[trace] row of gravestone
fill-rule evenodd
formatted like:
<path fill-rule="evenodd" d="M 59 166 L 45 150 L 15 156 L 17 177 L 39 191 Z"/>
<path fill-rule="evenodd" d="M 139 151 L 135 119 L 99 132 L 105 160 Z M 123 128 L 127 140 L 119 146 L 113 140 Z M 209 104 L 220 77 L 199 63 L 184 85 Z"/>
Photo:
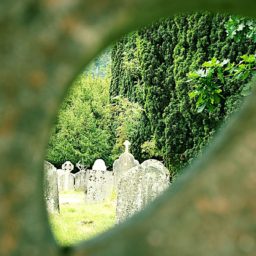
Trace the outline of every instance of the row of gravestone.
<path fill-rule="evenodd" d="M 59 191 L 72 190 L 83 190 L 85 193 L 87 203 L 95 203 L 104 201 L 112 192 L 114 187 L 117 193 L 116 214 L 117 223 L 121 222 L 138 211 L 143 208 L 157 196 L 163 192 L 169 185 L 169 172 L 161 162 L 152 159 L 146 161 L 141 164 L 129 153 L 129 142 L 125 141 L 126 151 L 113 163 L 113 172 L 107 171 L 104 161 L 101 159 L 96 160 L 92 170 L 86 170 L 81 166 L 76 165 L 81 171 L 75 174 L 70 173 L 74 168 L 73 164 L 69 161 L 63 164 L 61 169 L 57 170 L 54 166 L 47 162 L 45 162 L 46 176 L 46 183 L 45 196 L 47 203 L 48 212 L 54 212 L 59 211 Z"/>
<path fill-rule="evenodd" d="M 65 191 L 69 191 L 76 190 L 85 189 L 84 187 L 86 183 L 86 173 L 83 167 L 80 163 L 77 163 L 76 165 L 80 171 L 78 173 L 74 174 L 71 172 L 74 170 L 74 166 L 70 161 L 66 161 L 62 166 L 61 169 L 57 169 L 58 179 L 58 187 L 60 192 Z"/>
<path fill-rule="evenodd" d="M 59 212 L 59 192 L 76 190 L 85 192 L 85 201 L 89 203 L 95 203 L 103 201 L 111 195 L 113 189 L 114 183 L 113 172 L 107 171 L 105 163 L 101 158 L 95 161 L 92 170 L 86 170 L 79 162 L 76 166 L 81 170 L 76 174 L 70 173 L 74 170 L 74 166 L 69 160 L 62 165 L 62 169 L 57 169 L 50 163 L 46 161 L 44 166 L 45 174 L 45 195 L 47 206 L 48 211 L 51 213 L 55 212 Z"/>
<path fill-rule="evenodd" d="M 98 198 L 97 193 L 100 194 L 100 191 L 106 191 L 101 188 L 106 186 L 111 187 L 113 182 L 113 178 L 112 172 L 107 171 L 107 169 L 104 160 L 100 159 L 97 159 L 94 164 L 91 170 L 86 170 L 82 164 L 78 163 L 76 165 L 80 171 L 75 174 L 70 173 L 74 170 L 74 166 L 69 160 L 62 165 L 62 169 L 57 169 L 58 177 L 58 183 L 59 191 L 69 191 L 73 190 L 84 191 L 86 192 L 88 201 L 101 201 L 104 199 Z M 94 197 L 93 195 L 96 193 Z"/>

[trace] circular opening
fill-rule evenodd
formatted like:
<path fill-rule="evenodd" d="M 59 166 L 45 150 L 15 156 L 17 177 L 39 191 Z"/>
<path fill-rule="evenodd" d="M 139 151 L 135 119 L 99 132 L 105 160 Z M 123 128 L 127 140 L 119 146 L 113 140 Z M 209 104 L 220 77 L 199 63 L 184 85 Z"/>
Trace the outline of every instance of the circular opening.
<path fill-rule="evenodd" d="M 46 160 L 54 164 L 57 170 L 49 173 L 46 188 L 49 211 L 58 212 L 51 215 L 51 223 L 58 239 L 61 243 L 67 245 L 85 238 L 89 238 L 124 220 L 143 208 L 172 183 L 181 173 L 184 167 L 191 164 L 194 159 L 203 154 L 204 147 L 208 145 L 221 125 L 228 120 L 239 107 L 246 96 L 250 94 L 252 86 L 249 82 L 254 73 L 256 61 L 255 54 L 255 20 L 233 16 L 207 13 L 193 13 L 160 20 L 152 25 L 127 35 L 100 55 L 76 80 L 62 106 L 50 140 Z M 52 165 L 46 163 L 46 169 L 55 170 Z M 55 203 L 50 193 L 55 193 Z"/>

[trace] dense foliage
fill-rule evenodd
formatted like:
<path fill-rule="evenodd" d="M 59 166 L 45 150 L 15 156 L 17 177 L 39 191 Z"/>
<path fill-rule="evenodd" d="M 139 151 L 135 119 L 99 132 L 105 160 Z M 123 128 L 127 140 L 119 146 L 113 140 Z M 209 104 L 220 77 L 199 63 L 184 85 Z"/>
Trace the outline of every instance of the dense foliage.
<path fill-rule="evenodd" d="M 253 36 L 247 36 L 244 26 L 251 30 L 251 21 L 244 19 L 239 20 L 245 25 L 240 27 L 235 18 L 218 14 L 196 13 L 189 15 L 179 15 L 173 18 L 166 19 L 125 37 L 116 44 L 112 52 L 112 65 L 111 98 L 121 95 L 133 102 L 138 102 L 144 109 L 137 131 L 131 137 L 134 155 L 140 160 L 150 157 L 162 159 L 172 172 L 177 172 L 200 153 L 223 120 L 229 117 L 238 107 L 244 95 L 243 87 L 250 74 L 242 82 L 229 76 L 225 77 L 225 82 L 218 73 L 219 59 L 223 65 L 227 65 L 226 60 L 235 66 L 239 64 L 242 56 L 246 54 L 254 54 L 256 47 Z M 204 68 L 209 68 L 214 71 L 209 78 L 210 73 L 201 73 L 200 79 L 211 82 L 212 88 L 198 85 L 200 90 L 196 90 L 195 83 L 188 81 L 188 73 L 193 74 L 204 64 Z M 220 82 L 212 83 L 216 77 Z M 202 95 L 203 102 L 198 101 Z M 231 37 L 232 30 L 236 31 Z M 235 36 L 239 35 L 239 41 Z"/>
<path fill-rule="evenodd" d="M 255 54 L 255 21 L 244 18 L 230 17 L 219 14 L 215 15 L 207 13 L 197 13 L 189 15 L 179 15 L 173 18 L 165 19 L 125 37 L 115 45 L 112 54 L 112 70 L 110 71 L 110 56 L 111 48 L 107 50 L 91 64 L 75 82 L 62 106 L 50 139 L 47 155 L 47 160 L 58 166 L 68 159 L 74 163 L 81 161 L 89 168 L 97 158 L 103 158 L 109 167 L 122 151 L 124 140 L 129 139 L 132 143 L 132 151 L 137 159 L 141 161 L 148 158 L 156 158 L 164 161 L 172 172 L 177 172 L 200 153 L 222 121 L 229 117 L 238 107 L 243 97 L 247 95 L 251 88 L 245 85 L 247 80 L 251 77 L 256 61 Z"/>
<path fill-rule="evenodd" d="M 229 37 L 235 40 L 235 42 L 239 42 L 243 43 L 246 40 L 248 40 L 254 43 L 256 43 L 256 24 L 255 20 L 251 20 L 246 18 L 240 17 L 232 16 L 225 25 L 226 30 Z"/>
<path fill-rule="evenodd" d="M 47 160 L 56 165 L 60 165 L 66 161 L 69 160 L 74 163 L 81 161 L 89 168 L 97 158 L 103 158 L 109 165 L 111 161 L 109 152 L 111 151 L 111 138 L 109 118 L 110 114 L 108 106 L 109 102 L 108 91 L 109 83 L 107 78 L 94 78 L 89 75 L 82 75 L 75 82 L 63 104 L 59 113 L 57 122 L 49 142 L 49 147 L 47 156 Z"/>
<path fill-rule="evenodd" d="M 75 81 L 62 105 L 57 119 L 50 138 L 46 159 L 55 165 L 59 167 L 68 160 L 74 164 L 80 161 L 87 167 L 91 167 L 96 159 L 101 158 L 106 162 L 107 166 L 112 166 L 113 161 L 118 157 L 123 150 L 123 142 L 128 138 L 128 134 L 131 135 L 136 131 L 136 127 L 142 111 L 141 107 L 136 103 L 132 103 L 127 99 L 122 97 L 118 97 L 110 103 L 109 99 L 110 71 L 109 65 L 110 57 L 106 51 L 90 65 Z"/>
<path fill-rule="evenodd" d="M 202 68 L 194 72 L 191 72 L 188 74 L 189 80 L 187 81 L 193 84 L 193 90 L 189 93 L 189 97 L 192 99 L 196 98 L 196 102 L 197 112 L 200 113 L 206 109 L 211 112 L 220 104 L 222 99 L 225 99 L 222 93 L 222 89 L 225 84 L 231 82 L 244 84 L 245 81 L 252 76 L 255 71 L 256 61 L 256 55 L 242 55 L 239 64 L 234 63 L 230 63 L 229 59 L 226 59 L 221 62 L 214 57 L 209 61 L 203 63 Z M 251 89 L 251 83 L 246 84 L 241 91 L 241 96 L 246 96 L 250 93 Z"/>

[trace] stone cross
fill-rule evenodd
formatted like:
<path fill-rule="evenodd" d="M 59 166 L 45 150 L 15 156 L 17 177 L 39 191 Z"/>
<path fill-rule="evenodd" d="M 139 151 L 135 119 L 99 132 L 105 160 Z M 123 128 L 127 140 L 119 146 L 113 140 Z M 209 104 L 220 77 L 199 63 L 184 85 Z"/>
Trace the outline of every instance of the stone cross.
<path fill-rule="evenodd" d="M 62 170 L 66 171 L 70 173 L 74 170 L 74 166 L 70 161 L 66 161 L 62 166 Z"/>
<path fill-rule="evenodd" d="M 127 139 L 124 143 L 125 149 L 125 153 L 129 153 L 129 147 L 131 144 Z"/>

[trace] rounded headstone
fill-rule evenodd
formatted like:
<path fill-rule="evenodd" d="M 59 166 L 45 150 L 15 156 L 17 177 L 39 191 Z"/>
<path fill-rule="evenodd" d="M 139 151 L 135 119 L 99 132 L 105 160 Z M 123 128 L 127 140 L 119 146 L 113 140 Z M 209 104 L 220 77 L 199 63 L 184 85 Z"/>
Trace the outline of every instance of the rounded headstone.
<path fill-rule="evenodd" d="M 170 177 L 170 175 L 169 171 L 164 165 L 164 164 L 157 160 L 151 159 L 143 162 L 141 165 L 143 172 L 143 180 L 142 184 L 143 196 L 143 202 L 144 206 L 153 200 L 165 190 L 167 189 L 170 183 L 169 181 Z"/>
<path fill-rule="evenodd" d="M 169 184 L 169 171 L 161 162 L 151 159 L 144 162 L 140 165 L 134 167 L 127 170 L 121 175 L 117 188 L 117 203 L 116 212 L 117 222 L 121 222 L 138 211 L 146 206 L 150 202 L 160 195 L 164 190 L 168 188 Z"/>
<path fill-rule="evenodd" d="M 93 168 L 92 166 L 92 170 L 105 171 L 107 170 L 107 168 L 105 164 L 104 160 L 100 159 L 97 159 L 94 163 Z"/>
<path fill-rule="evenodd" d="M 168 169 L 165 167 L 163 163 L 157 160 L 153 159 L 150 159 L 145 161 L 141 164 L 142 168 L 146 170 L 146 172 L 152 171 L 153 173 L 153 171 L 158 174 L 160 174 L 160 173 L 164 176 L 169 177 L 170 174 Z"/>
<path fill-rule="evenodd" d="M 113 168 L 113 169 L 115 180 L 116 185 L 117 185 L 123 174 L 129 170 L 130 169 L 134 167 L 139 165 L 139 163 L 134 157 L 131 153 L 126 152 L 122 154 L 121 154 L 119 158 L 118 159 L 114 161 Z"/>

